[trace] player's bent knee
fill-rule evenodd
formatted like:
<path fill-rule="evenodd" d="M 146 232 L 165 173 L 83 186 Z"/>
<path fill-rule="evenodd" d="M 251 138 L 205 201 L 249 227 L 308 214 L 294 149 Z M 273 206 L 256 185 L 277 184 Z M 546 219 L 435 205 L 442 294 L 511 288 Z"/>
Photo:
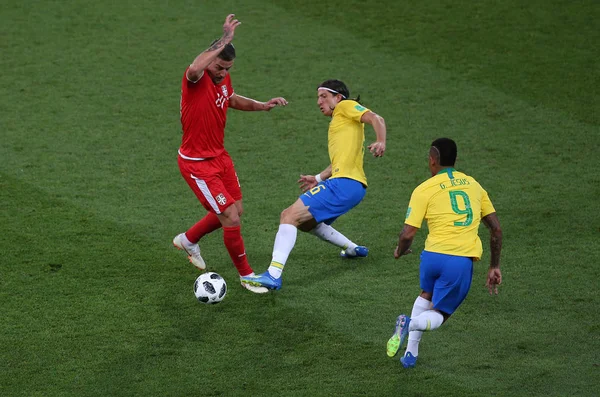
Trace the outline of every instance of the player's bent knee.
<path fill-rule="evenodd" d="M 293 212 L 292 207 L 287 208 L 281 212 L 280 217 L 280 223 L 283 224 L 293 224 L 294 222 L 294 217 L 295 219 Z"/>
<path fill-rule="evenodd" d="M 235 227 L 241 224 L 240 220 L 240 216 L 237 208 L 234 204 L 225 209 L 221 214 L 217 215 L 221 223 L 225 227 Z"/>
<path fill-rule="evenodd" d="M 297 227 L 311 219 L 312 217 L 308 209 L 299 198 L 296 202 L 281 212 L 280 221 L 281 224 L 289 224 L 293 225 Z"/>
<path fill-rule="evenodd" d="M 240 219 L 239 216 L 228 218 L 227 217 L 223 218 L 220 217 L 220 220 L 223 227 L 236 227 L 241 225 Z"/>

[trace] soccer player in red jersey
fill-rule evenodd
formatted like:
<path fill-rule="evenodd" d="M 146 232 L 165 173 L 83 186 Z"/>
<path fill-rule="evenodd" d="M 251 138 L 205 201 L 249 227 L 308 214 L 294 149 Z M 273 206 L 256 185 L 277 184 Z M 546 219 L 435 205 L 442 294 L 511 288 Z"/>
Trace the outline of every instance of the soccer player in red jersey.
<path fill-rule="evenodd" d="M 203 206 L 209 213 L 184 233 L 178 234 L 172 242 L 176 247 L 185 251 L 193 265 L 202 270 L 206 267 L 197 242 L 205 235 L 223 227 L 223 239 L 230 256 L 241 277 L 255 274 L 248 263 L 240 228 L 240 216 L 243 211 L 241 190 L 233 162 L 224 147 L 224 132 L 228 107 L 245 111 L 270 111 L 274 106 L 287 106 L 287 101 L 282 97 L 273 98 L 266 102 L 261 102 L 238 95 L 234 92 L 228 71 L 232 67 L 235 57 L 235 49 L 231 43 L 235 30 L 241 24 L 232 13 L 226 17 L 223 27 L 223 36 L 195 58 L 193 62 L 186 70 L 182 80 L 182 88 L 180 108 L 183 134 L 178 160 L 180 172 Z M 246 288 L 257 293 L 266 293 L 268 289 L 241 284 Z"/>

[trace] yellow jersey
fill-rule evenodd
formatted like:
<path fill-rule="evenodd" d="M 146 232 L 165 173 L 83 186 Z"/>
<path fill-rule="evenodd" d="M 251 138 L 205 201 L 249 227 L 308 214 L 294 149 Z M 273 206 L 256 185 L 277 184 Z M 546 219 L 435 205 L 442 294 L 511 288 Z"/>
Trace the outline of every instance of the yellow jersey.
<path fill-rule="evenodd" d="M 328 131 L 328 150 L 332 168 L 332 174 L 331 178 L 349 178 L 358 181 L 367 186 L 367 180 L 363 168 L 364 146 L 364 124 L 360 122 L 362 115 L 370 110 L 352 100 L 341 100 L 334 109 Z"/>
<path fill-rule="evenodd" d="M 480 260 L 483 251 L 481 241 L 478 235 L 478 230 L 481 219 L 495 211 L 487 193 L 474 178 L 450 168 L 445 168 L 437 174 L 419 185 L 412 193 L 405 221 L 408 225 L 420 228 L 422 224 L 423 219 L 427 220 L 429 231 L 425 245 L 426 251 L 465 257 L 471 257 L 475 260 Z"/>

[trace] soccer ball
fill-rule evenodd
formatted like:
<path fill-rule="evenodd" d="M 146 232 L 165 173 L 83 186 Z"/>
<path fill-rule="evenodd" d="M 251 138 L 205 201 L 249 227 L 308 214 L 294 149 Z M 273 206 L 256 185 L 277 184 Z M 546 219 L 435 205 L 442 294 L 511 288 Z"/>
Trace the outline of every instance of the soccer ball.
<path fill-rule="evenodd" d="M 221 302 L 226 295 L 227 287 L 225 280 L 218 274 L 213 272 L 207 272 L 199 276 L 194 283 L 194 293 L 199 302 L 207 304 L 215 304 Z"/>

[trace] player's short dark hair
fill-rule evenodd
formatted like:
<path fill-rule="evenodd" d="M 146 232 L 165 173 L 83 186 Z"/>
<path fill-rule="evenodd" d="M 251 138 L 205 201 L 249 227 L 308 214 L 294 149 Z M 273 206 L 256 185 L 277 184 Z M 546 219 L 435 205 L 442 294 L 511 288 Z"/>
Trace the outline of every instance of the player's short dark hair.
<path fill-rule="evenodd" d="M 447 138 L 439 138 L 432 142 L 431 146 L 436 148 L 438 150 L 440 157 L 440 166 L 454 166 L 456 161 L 457 153 L 457 146 L 455 142 L 451 139 Z"/>
<path fill-rule="evenodd" d="M 225 61 L 229 62 L 234 60 L 236 56 L 236 53 L 235 48 L 232 43 L 227 43 L 218 55 L 217 57 Z M 220 39 L 216 39 L 210 44 L 209 48 L 213 46 Z"/>

